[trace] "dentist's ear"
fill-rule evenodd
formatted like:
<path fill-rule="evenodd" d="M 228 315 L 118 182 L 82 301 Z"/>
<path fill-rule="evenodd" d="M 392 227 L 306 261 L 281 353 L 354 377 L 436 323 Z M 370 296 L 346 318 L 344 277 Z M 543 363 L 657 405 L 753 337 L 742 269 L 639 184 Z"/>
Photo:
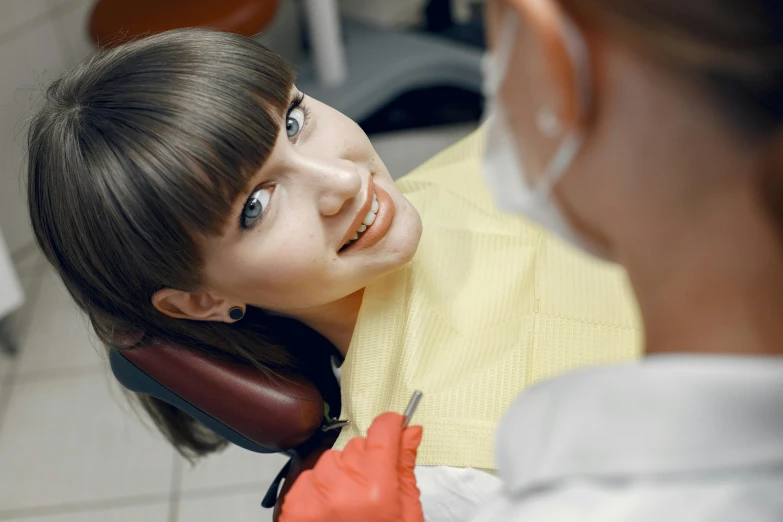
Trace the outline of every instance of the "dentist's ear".
<path fill-rule="evenodd" d="M 225 299 L 217 297 L 208 292 L 189 292 L 167 288 L 157 291 L 152 297 L 152 305 L 160 312 L 174 318 L 191 320 L 208 321 L 233 322 L 239 319 L 232 317 L 231 309 L 238 308 L 244 311 L 244 307 L 237 307 L 234 303 L 230 303 Z"/>
<path fill-rule="evenodd" d="M 557 0 L 494 0 L 490 15 L 495 17 L 494 21 L 488 21 L 491 31 L 500 31 L 504 21 L 502 17 L 515 16 L 518 24 L 506 84 L 503 93 L 506 108 L 525 103 L 522 97 L 533 97 L 527 101 L 539 131 L 546 137 L 555 137 L 567 131 L 584 125 L 589 116 L 592 88 L 590 59 L 587 43 L 581 31 L 564 11 Z"/>

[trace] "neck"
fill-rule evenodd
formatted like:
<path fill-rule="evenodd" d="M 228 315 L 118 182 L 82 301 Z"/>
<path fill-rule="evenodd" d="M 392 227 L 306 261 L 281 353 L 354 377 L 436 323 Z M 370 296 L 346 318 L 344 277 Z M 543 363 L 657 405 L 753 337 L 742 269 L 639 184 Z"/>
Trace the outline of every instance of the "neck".
<path fill-rule="evenodd" d="M 338 301 L 318 307 L 299 311 L 289 314 L 322 335 L 333 344 L 344 358 L 347 354 L 363 298 L 363 289 Z"/>
<path fill-rule="evenodd" d="M 627 269 L 636 292 L 644 322 L 647 354 L 678 352 L 745 355 L 783 355 L 783 257 L 780 244 L 780 235 L 752 192 L 744 197 L 739 197 L 736 207 L 708 209 L 694 219 L 694 215 L 656 231 L 659 240 L 619 255 Z M 637 231 L 636 237 L 644 236 L 643 231 Z"/>

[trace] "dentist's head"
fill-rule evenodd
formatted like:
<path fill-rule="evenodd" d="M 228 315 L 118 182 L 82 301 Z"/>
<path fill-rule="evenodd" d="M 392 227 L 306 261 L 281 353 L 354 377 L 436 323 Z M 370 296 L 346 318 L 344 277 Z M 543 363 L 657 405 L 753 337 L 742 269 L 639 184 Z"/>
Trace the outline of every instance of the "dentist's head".
<path fill-rule="evenodd" d="M 769 248 L 778 248 L 777 237 L 783 228 L 783 146 L 780 133 L 783 120 L 783 3 L 760 0 L 730 0 L 716 3 L 706 0 L 490 0 L 487 13 L 490 51 L 485 70 L 486 91 L 491 100 L 484 173 L 501 209 L 524 214 L 592 253 L 624 263 L 630 272 L 652 262 L 668 266 L 706 262 L 731 250 L 764 256 Z"/>

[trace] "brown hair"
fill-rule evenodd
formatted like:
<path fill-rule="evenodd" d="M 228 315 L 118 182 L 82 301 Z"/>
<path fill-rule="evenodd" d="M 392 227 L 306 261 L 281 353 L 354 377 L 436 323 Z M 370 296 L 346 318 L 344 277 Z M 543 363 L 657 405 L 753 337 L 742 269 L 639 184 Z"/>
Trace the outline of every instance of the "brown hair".
<path fill-rule="evenodd" d="M 754 140 L 767 148 L 759 189 L 768 211 L 783 234 L 783 140 L 783 3 L 775 0 L 605 0 L 560 0 L 561 4 L 578 20 L 586 25 L 595 27 L 634 46 L 642 52 L 691 77 L 714 101 L 716 106 L 740 135 Z"/>
<path fill-rule="evenodd" d="M 145 339 L 161 337 L 216 356 L 246 360 L 263 370 L 294 366 L 305 370 L 318 362 L 328 365 L 328 343 L 297 322 L 271 316 L 262 310 L 249 308 L 244 319 L 234 324 L 177 320 L 157 311 L 150 302 L 154 291 L 168 287 L 194 292 L 201 284 L 202 257 L 197 238 L 219 233 L 236 198 L 272 151 L 288 102 L 295 75 L 282 59 L 252 39 L 221 32 L 191 29 L 172 31 L 99 52 L 54 82 L 46 92 L 43 106 L 32 121 L 29 132 L 28 197 L 29 211 L 36 239 L 79 307 L 87 313 L 100 340 L 110 349 L 118 349 L 118 331 L 142 331 Z M 221 448 L 225 442 L 174 407 L 144 395 L 140 401 L 160 429 L 183 455 L 192 458 Z"/>

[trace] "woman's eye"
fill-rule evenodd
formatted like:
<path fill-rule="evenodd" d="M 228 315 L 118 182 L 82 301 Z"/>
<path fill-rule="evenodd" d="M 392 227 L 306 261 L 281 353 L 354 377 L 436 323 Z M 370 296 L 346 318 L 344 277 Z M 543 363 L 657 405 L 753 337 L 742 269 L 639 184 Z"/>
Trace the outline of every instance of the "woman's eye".
<path fill-rule="evenodd" d="M 254 192 L 248 199 L 242 212 L 241 221 L 242 228 L 248 228 L 253 225 L 256 221 L 264 215 L 269 205 L 274 188 L 274 184 L 260 189 Z"/>
<path fill-rule="evenodd" d="M 297 136 L 303 127 L 305 118 L 305 113 L 301 108 L 295 107 L 288 112 L 286 119 L 286 130 L 288 138 L 293 138 Z"/>

